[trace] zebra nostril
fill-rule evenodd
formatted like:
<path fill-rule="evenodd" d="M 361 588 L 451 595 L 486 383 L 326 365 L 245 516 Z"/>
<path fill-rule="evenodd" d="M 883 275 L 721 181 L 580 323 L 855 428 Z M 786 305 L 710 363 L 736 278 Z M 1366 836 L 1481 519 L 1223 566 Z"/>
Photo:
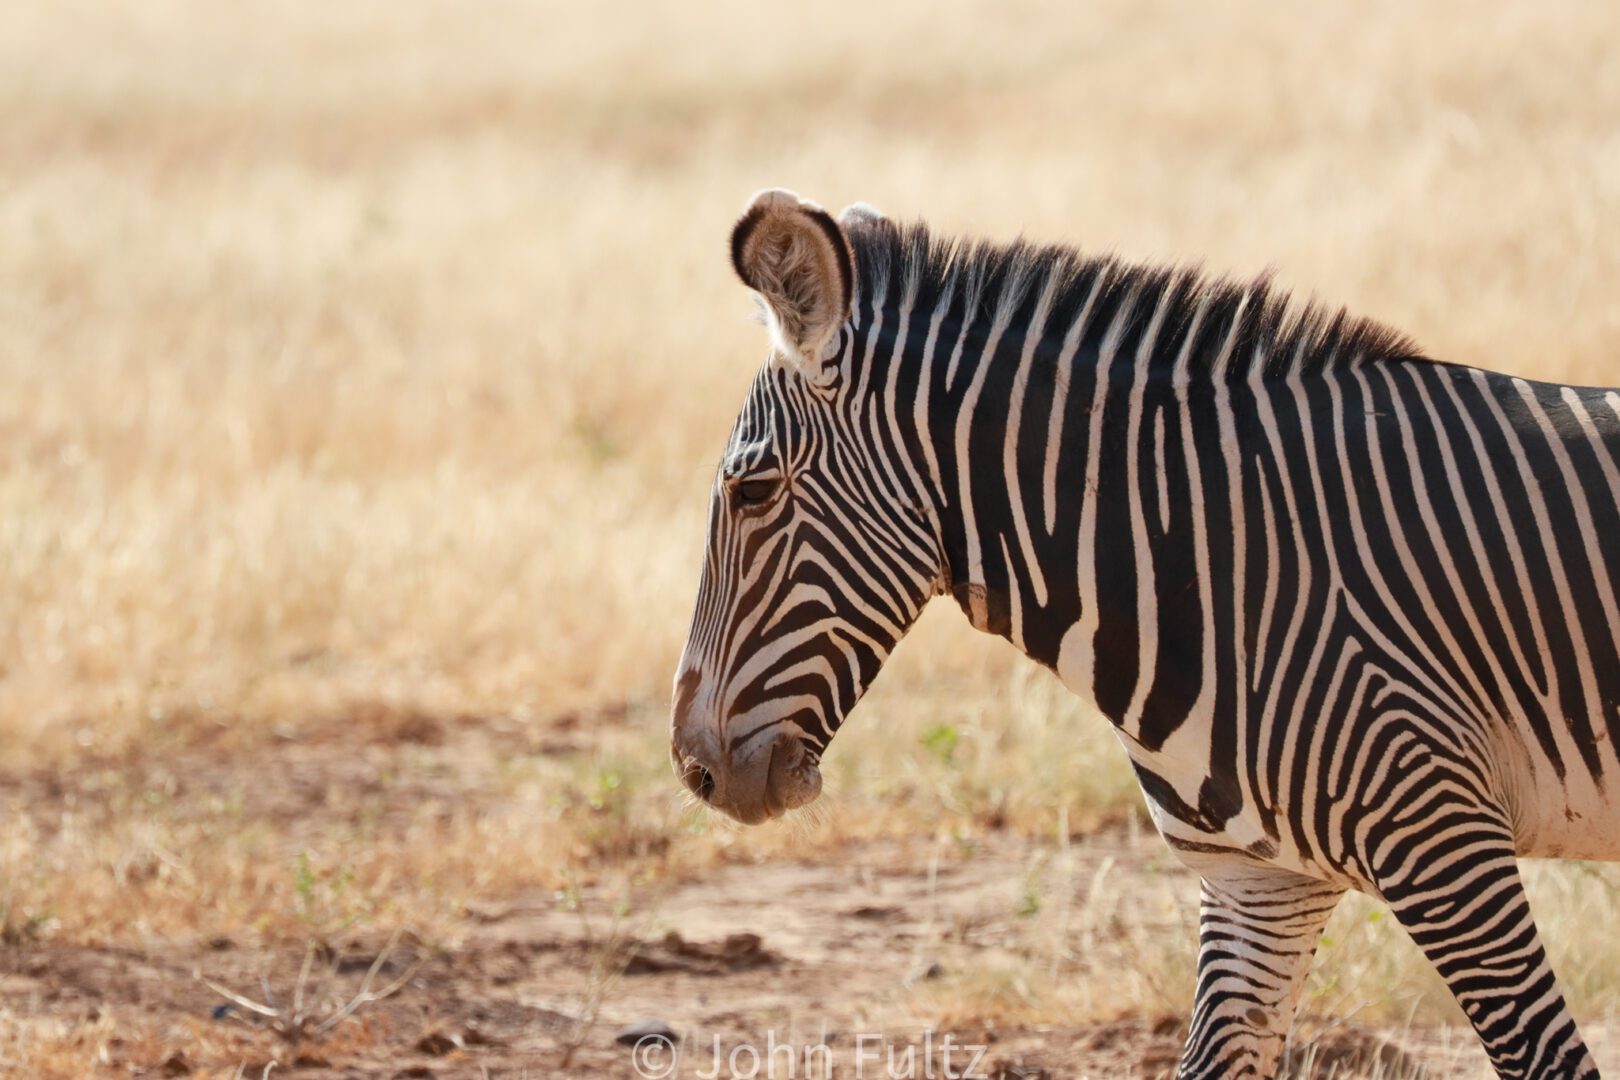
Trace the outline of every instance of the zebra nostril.
<path fill-rule="evenodd" d="M 694 761 L 688 761 L 682 772 L 682 779 L 686 786 L 705 803 L 709 803 L 715 789 L 714 778 L 710 770 Z"/>

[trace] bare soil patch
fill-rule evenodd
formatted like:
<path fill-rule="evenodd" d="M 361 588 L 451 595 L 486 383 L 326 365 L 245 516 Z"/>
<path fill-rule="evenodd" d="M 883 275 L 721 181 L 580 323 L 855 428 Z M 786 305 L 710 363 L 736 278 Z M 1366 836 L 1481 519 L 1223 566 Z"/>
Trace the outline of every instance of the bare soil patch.
<path fill-rule="evenodd" d="M 625 882 L 608 871 L 574 887 L 503 890 L 459 904 L 421 931 L 392 936 L 386 906 L 345 922 L 220 932 L 199 894 L 195 933 L 93 935 L 14 926 L 0 960 L 0 1013 L 10 1021 L 0 1060 L 28 1076 L 214 1076 L 405 1077 L 637 1076 L 633 1055 L 614 1035 L 639 1021 L 658 1021 L 681 1041 L 675 1076 L 712 1071 L 716 1052 L 742 1075 L 752 1067 L 748 1047 L 795 1054 L 795 1076 L 820 1052 L 836 1075 L 883 1075 L 891 1067 L 945 1075 L 945 1069 L 999 1077 L 1153 1077 L 1173 1068 L 1185 1026 L 1173 987 L 1157 1009 L 1087 999 L 1065 1023 L 1066 998 L 1038 1006 L 1024 972 L 1050 964 L 1054 986 L 1143 978 L 1163 959 L 1143 953 L 1145 940 L 1190 963 L 1194 939 L 1184 903 L 1197 887 L 1150 833 L 1119 827 L 1058 842 L 994 831 L 970 838 L 927 837 L 806 844 L 806 855 L 748 856 Z M 277 853 L 303 850 L 362 818 L 381 840 L 416 821 L 419 807 L 457 801 L 489 812 L 510 796 L 491 779 L 508 756 L 555 753 L 477 724 L 392 718 L 319 727 L 242 746 L 223 735 L 189 740 L 155 754 L 0 777 L 0 798 L 25 805 L 43 830 L 119 821 L 131 811 L 122 793 L 163 792 L 160 819 L 223 827 L 208 808 L 228 805 L 233 829 L 268 831 L 284 840 Z M 1301 1075 L 1477 1075 L 1482 1059 L 1466 1034 L 1416 1029 L 1384 1032 L 1354 1023 L 1302 1025 L 1295 1061 Z M 368 984 L 399 984 L 397 992 L 318 1032 L 315 1028 Z M 299 1039 L 213 987 L 289 1015 L 299 1006 L 313 1019 Z M 521 861 L 522 850 L 486 854 Z M 163 863 L 130 874 L 163 874 Z M 27 1054 L 48 1041 L 53 1055 Z M 166 856 L 185 869 L 186 851 Z"/>

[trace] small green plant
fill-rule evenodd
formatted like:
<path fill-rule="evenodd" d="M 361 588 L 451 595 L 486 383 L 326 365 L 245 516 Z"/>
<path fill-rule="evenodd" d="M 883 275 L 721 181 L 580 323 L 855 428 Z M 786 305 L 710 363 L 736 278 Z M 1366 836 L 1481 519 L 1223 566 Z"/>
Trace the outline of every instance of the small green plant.
<path fill-rule="evenodd" d="M 352 926 L 360 916 L 359 905 L 350 891 L 355 879 L 352 867 L 345 866 L 335 871 L 322 870 L 315 865 L 308 850 L 299 852 L 293 871 L 293 879 L 298 918 L 312 939 L 324 941 L 336 933 Z"/>
<path fill-rule="evenodd" d="M 1015 910 L 1016 915 L 1026 918 L 1036 916 L 1043 908 L 1043 899 L 1038 879 L 1033 873 L 1026 879 L 1020 900 Z"/>
<path fill-rule="evenodd" d="M 959 731 L 953 724 L 938 723 L 928 727 L 920 736 L 920 743 L 942 762 L 948 764 L 952 762 L 959 740 Z"/>
<path fill-rule="evenodd" d="M 614 769 L 604 767 L 598 771 L 595 780 L 595 786 L 590 798 L 590 807 L 597 812 L 615 808 L 621 797 L 621 790 L 624 785 L 622 774 Z"/>

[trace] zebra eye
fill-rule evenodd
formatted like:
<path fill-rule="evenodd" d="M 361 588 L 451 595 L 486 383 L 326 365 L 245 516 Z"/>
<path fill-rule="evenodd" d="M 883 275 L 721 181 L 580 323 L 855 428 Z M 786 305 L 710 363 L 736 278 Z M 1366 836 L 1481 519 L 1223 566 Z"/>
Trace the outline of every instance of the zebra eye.
<path fill-rule="evenodd" d="M 733 489 L 734 501 L 740 505 L 756 505 L 768 501 L 774 493 L 778 485 L 778 481 L 774 479 L 753 479 L 739 482 Z"/>

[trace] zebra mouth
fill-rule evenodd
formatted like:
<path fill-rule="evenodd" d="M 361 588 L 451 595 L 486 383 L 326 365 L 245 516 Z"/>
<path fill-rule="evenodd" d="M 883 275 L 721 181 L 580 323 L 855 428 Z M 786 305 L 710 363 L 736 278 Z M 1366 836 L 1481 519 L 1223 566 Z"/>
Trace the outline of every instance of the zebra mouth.
<path fill-rule="evenodd" d="M 803 740 L 795 736 L 783 734 L 773 744 L 769 761 L 765 789 L 766 814 L 773 818 L 813 802 L 821 793 L 822 779 L 816 756 L 807 749 Z"/>

